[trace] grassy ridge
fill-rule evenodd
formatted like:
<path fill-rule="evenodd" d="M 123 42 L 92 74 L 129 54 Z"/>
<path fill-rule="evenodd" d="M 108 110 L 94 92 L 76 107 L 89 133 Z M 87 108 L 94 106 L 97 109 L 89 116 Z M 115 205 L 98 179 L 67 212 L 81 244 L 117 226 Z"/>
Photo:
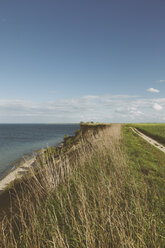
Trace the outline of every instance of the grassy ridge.
<path fill-rule="evenodd" d="M 165 124 L 137 124 L 139 125 L 135 124 L 132 126 L 134 126 L 140 131 L 147 135 L 156 140 L 162 144 L 165 145 Z"/>
<path fill-rule="evenodd" d="M 136 134 L 132 132 L 129 128 L 125 127 L 123 132 L 124 138 L 124 144 L 128 158 L 128 163 L 133 175 L 140 193 L 143 199 L 143 204 L 142 209 L 146 204 L 148 210 L 145 214 L 148 219 L 153 223 L 155 222 L 154 232 L 155 232 L 156 243 L 148 245 L 147 247 L 165 247 L 165 237 L 164 233 L 165 227 L 165 196 L 164 192 L 165 180 L 165 154 L 157 149 L 156 149 L 151 145 Z M 146 124 L 146 128 L 148 127 Z"/>
<path fill-rule="evenodd" d="M 164 231 L 165 225 L 164 211 L 165 207 L 165 198 L 163 193 L 163 189 L 165 174 L 165 168 L 164 166 L 165 158 L 164 154 L 148 144 L 135 134 L 134 135 L 128 127 L 123 127 L 123 137 L 121 134 L 121 125 L 104 126 L 93 129 L 86 124 L 81 134 L 79 131 L 74 139 L 66 139 L 65 141 L 68 148 L 63 149 L 61 154 L 57 151 L 50 149 L 41 160 L 39 165 L 37 174 L 35 173 L 25 180 L 19 188 L 19 192 L 15 187 L 15 203 L 17 207 L 17 211 L 12 212 L 11 218 L 4 217 L 0 225 L 0 247 L 9 248 L 50 247 L 56 247 L 61 248 L 66 247 L 115 248 L 121 247 L 125 248 L 140 247 L 165 247 Z M 16 225 L 17 232 L 13 229 Z"/>

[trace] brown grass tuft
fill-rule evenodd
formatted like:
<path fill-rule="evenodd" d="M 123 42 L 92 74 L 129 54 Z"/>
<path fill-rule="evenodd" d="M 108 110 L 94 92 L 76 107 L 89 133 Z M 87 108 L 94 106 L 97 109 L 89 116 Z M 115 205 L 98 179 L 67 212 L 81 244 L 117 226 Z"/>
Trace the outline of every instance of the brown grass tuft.
<path fill-rule="evenodd" d="M 58 161 L 51 153 L 49 158 L 43 155 L 38 163 L 38 167 L 37 171 L 31 171 L 31 176 L 26 178 L 22 183 L 19 192 L 15 189 L 14 193 L 15 195 L 14 212 L 11 211 L 10 219 L 5 216 L 1 223 L 0 228 L 1 233 L 0 240 L 1 247 L 7 248 L 26 247 L 56 247 L 60 248 L 69 247 L 88 247 L 92 248 L 96 247 L 105 248 L 112 247 L 116 248 L 151 247 L 157 247 L 156 220 L 148 214 L 147 193 L 147 188 L 140 192 L 130 169 L 127 164 L 127 158 L 123 150 L 122 143 L 121 128 L 121 124 L 115 124 L 103 128 L 96 132 L 89 131 L 84 135 L 75 148 L 64 154 L 60 155 Z"/>

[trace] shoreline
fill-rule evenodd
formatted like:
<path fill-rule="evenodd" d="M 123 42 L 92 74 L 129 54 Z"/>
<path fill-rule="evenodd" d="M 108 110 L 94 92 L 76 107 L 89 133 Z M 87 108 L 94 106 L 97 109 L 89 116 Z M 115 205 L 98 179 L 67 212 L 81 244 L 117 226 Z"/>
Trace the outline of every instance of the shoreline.
<path fill-rule="evenodd" d="M 78 128 L 79 130 L 79 125 L 73 126 L 75 125 L 71 124 L 70 123 L 71 127 L 65 126 L 67 127 L 61 128 L 61 124 L 59 128 L 54 127 L 50 133 L 53 132 L 51 136 L 49 134 L 49 139 L 45 139 L 44 145 L 42 140 L 41 138 L 41 142 L 37 142 L 35 146 L 30 144 L 26 146 L 25 147 L 25 148 L 16 150 L 16 152 L 10 153 L 10 150 L 12 150 L 12 146 L 11 149 L 7 152 L 6 150 L 6 153 L 2 153 L 3 154 L 2 159 L 2 163 L 0 169 L 0 191 L 1 189 L 1 185 L 5 178 L 10 174 L 14 172 L 19 168 L 24 166 L 25 165 L 26 167 L 26 163 L 36 156 L 39 155 L 42 149 L 46 149 L 50 147 L 57 147 L 63 145 L 64 140 L 64 136 L 67 132 L 70 135 L 74 135 Z M 54 134 L 55 132 L 55 136 L 54 138 Z M 50 139 L 50 143 L 48 142 Z M 64 126 L 66 125 L 65 123 Z M 47 126 L 46 129 L 47 131 Z M 57 131 L 57 136 L 56 134 Z M 26 134 L 25 137 L 26 139 Z M 3 152 L 3 148 L 2 151 Z"/>
<path fill-rule="evenodd" d="M 35 150 L 33 156 L 30 154 L 26 154 L 25 157 L 20 158 L 17 162 L 13 162 L 13 165 L 11 169 L 5 170 L 7 171 L 3 173 L 6 174 L 0 178 L 0 194 L 1 194 L 6 190 L 8 185 L 15 180 L 15 179 L 20 178 L 28 171 L 29 171 L 29 169 L 33 167 L 38 155 L 42 154 L 46 149 L 47 148 L 43 148 L 39 150 Z M 59 147 L 63 146 L 63 141 L 61 141 L 61 142 L 54 146 L 51 147 Z M 26 162 L 25 159 L 25 158 L 27 158 Z"/>
<path fill-rule="evenodd" d="M 34 153 L 33 156 L 30 152 L 29 154 L 26 154 L 24 155 L 20 158 L 16 160 L 9 164 L 7 168 L 3 171 L 1 173 L 0 177 L 0 181 L 1 181 L 9 174 L 16 169 L 22 165 L 26 162 L 30 160 L 30 159 L 34 157 Z M 39 152 L 40 150 L 39 151 L 35 151 L 35 152 Z"/>
<path fill-rule="evenodd" d="M 0 181 L 0 195 L 7 187 L 7 186 L 17 178 L 21 178 L 27 171 L 28 170 L 32 167 L 36 160 L 36 154 L 34 157 L 29 159 L 26 161 L 21 163 L 15 168 L 14 169 L 12 168 L 7 175 L 4 176 Z M 23 160 L 21 159 L 20 159 L 21 161 Z"/>

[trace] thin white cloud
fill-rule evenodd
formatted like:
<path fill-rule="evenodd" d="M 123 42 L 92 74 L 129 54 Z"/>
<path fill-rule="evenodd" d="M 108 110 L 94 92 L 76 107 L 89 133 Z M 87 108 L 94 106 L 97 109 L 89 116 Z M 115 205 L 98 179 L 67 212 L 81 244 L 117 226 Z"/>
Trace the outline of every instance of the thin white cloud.
<path fill-rule="evenodd" d="M 89 95 L 81 97 L 84 99 L 90 99 L 88 100 L 94 99 L 98 99 L 100 97 L 98 96 L 92 95 Z"/>
<path fill-rule="evenodd" d="M 147 91 L 153 93 L 159 93 L 160 91 L 160 90 L 153 88 L 148 88 Z"/>
<path fill-rule="evenodd" d="M 157 110 L 158 111 L 162 110 L 163 108 L 160 104 L 156 103 L 153 104 L 153 109 Z"/>
<path fill-rule="evenodd" d="M 155 99 L 155 102 L 161 103 L 165 103 L 165 98 L 157 98 L 159 99 Z"/>
<path fill-rule="evenodd" d="M 124 95 L 110 95 L 107 97 L 114 99 L 112 98 L 122 99 L 126 99 L 129 98 L 127 99 L 132 98 L 137 98 L 140 96 L 134 95 L 126 95 L 122 94 Z"/>
<path fill-rule="evenodd" d="M 158 80 L 157 82 L 161 83 L 165 83 L 165 80 Z"/>
<path fill-rule="evenodd" d="M 1 118 L 0 122 L 6 122 L 45 123 L 67 123 L 72 122 L 87 121 L 114 122 L 158 122 L 162 122 L 165 115 L 165 98 L 161 98 L 149 99 L 142 98 L 138 99 L 129 97 L 128 98 L 124 97 L 119 98 L 114 95 L 105 95 L 95 96 L 89 95 L 78 98 L 66 99 L 61 99 L 52 101 L 42 102 L 29 102 L 18 100 L 8 100 L 0 99 L 0 114 Z"/>

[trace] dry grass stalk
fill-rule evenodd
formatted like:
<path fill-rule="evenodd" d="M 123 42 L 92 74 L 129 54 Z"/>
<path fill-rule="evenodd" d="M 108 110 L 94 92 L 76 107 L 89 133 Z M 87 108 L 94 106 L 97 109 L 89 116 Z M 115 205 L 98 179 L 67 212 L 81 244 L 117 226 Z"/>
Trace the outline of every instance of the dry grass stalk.
<path fill-rule="evenodd" d="M 77 149 L 74 154 L 74 160 L 68 157 L 61 156 L 57 162 L 52 155 L 52 160 L 42 156 L 42 166 L 38 163 L 38 173 L 32 171 L 30 178 L 26 180 L 22 187 L 22 194 L 16 192 L 18 208 L 16 217 L 13 212 L 13 219 L 6 221 L 6 217 L 2 222 L 1 227 L 2 234 L 0 240 L 1 246 L 5 248 L 11 247 L 56 247 L 61 248 L 68 247 L 95 248 L 93 247 L 106 248 L 110 247 L 119 248 L 148 247 L 148 236 L 152 237 L 151 243 L 155 248 L 156 240 L 156 221 L 151 221 L 150 216 L 144 215 L 148 210 L 147 203 L 141 206 L 142 202 L 146 196 L 146 192 L 141 196 L 135 181 L 131 176 L 131 172 L 121 145 L 121 125 L 113 125 L 110 127 L 106 127 L 95 134 L 91 133 L 86 134 L 79 143 Z M 20 235 L 15 236 L 12 226 L 13 221 L 19 224 L 18 230 Z M 149 230 L 148 225 L 151 225 L 149 233 L 145 233 Z"/>

